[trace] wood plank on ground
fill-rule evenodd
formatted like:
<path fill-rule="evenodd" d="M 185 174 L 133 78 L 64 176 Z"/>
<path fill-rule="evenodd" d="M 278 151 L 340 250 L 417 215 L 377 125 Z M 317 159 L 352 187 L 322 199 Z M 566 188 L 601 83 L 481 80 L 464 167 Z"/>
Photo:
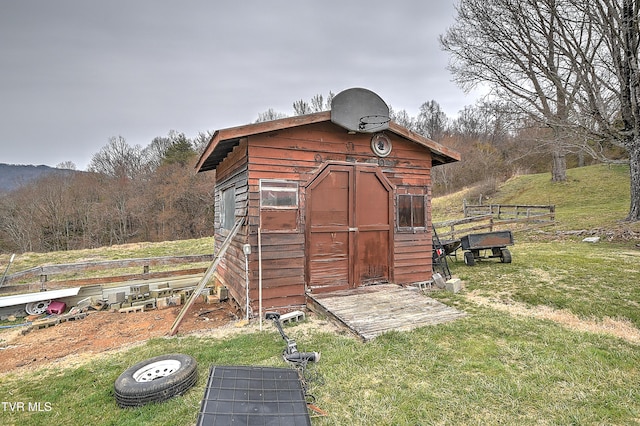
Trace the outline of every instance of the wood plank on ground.
<path fill-rule="evenodd" d="M 382 334 L 393 330 L 406 331 L 424 326 L 438 324 L 454 320 L 462 317 L 467 314 L 426 296 L 416 288 L 407 288 L 393 284 L 383 284 L 319 294 L 309 294 L 312 309 L 318 310 L 336 320 L 365 341 L 370 340 Z"/>

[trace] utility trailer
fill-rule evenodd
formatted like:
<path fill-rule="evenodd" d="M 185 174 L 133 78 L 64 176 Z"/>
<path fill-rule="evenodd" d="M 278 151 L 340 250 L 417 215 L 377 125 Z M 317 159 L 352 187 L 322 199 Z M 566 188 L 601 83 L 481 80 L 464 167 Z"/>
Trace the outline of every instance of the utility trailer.
<path fill-rule="evenodd" d="M 461 238 L 461 246 L 464 251 L 464 261 L 467 266 L 474 266 L 477 260 L 491 258 L 500 258 L 502 263 L 511 263 L 512 260 L 510 251 L 506 247 L 513 244 L 513 237 L 511 231 L 508 230 L 504 231 L 498 231 L 483 233 L 470 234 Z"/>

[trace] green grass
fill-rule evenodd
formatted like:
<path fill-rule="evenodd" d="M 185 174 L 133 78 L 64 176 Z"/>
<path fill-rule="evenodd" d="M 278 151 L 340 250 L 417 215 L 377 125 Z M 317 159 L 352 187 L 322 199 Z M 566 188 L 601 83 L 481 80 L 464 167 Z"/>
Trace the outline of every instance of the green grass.
<path fill-rule="evenodd" d="M 550 322 L 516 317 L 483 308 L 475 308 L 469 317 L 447 324 L 422 328 L 409 333 L 391 332 L 365 344 L 347 336 L 332 333 L 314 332 L 297 339 L 299 347 L 322 352 L 322 360 L 311 368 L 310 392 L 328 416 L 313 419 L 314 425 L 517 424 L 632 424 L 640 417 L 640 397 L 636 385 L 640 380 L 640 352 L 636 346 L 611 337 L 570 331 Z M 73 368 L 45 370 L 2 378 L 5 401 L 48 402 L 52 411 L 37 413 L 0 411 L 2 425 L 79 425 L 190 425 L 195 423 L 210 365 L 259 365 L 285 367 L 279 355 L 284 344 L 276 330 L 267 329 L 263 332 L 220 340 L 209 338 L 154 339 L 144 346 Z M 156 355 L 175 352 L 190 353 L 199 361 L 199 383 L 185 395 L 161 404 L 123 410 L 117 407 L 112 393 L 114 381 L 121 372 L 135 362 Z M 296 326 L 286 329 L 289 336 L 297 337 Z"/>
<path fill-rule="evenodd" d="M 226 365 L 240 363 L 244 365 L 279 365 L 279 359 L 276 355 L 282 351 L 280 336 L 272 333 L 262 333 L 221 340 L 189 338 L 153 339 L 142 347 L 93 361 L 75 368 L 60 369 L 55 367 L 21 375 L 10 375 L 2 378 L 3 401 L 16 402 L 40 402 L 49 404 L 51 411 L 33 412 L 13 412 L 0 408 L 0 425 L 41 425 L 54 423 L 60 425 L 178 425 L 195 423 L 208 373 L 208 366 L 214 364 Z M 199 361 L 199 386 L 182 397 L 173 399 L 165 403 L 150 405 L 136 409 L 121 409 L 116 406 L 113 391 L 114 380 L 128 367 L 141 360 L 166 353 L 189 353 Z"/>
<path fill-rule="evenodd" d="M 557 242 L 533 242 L 521 241 L 510 247 L 514 263 L 504 265 L 495 260 L 480 261 L 475 267 L 468 267 L 460 260 L 451 264 L 452 273 L 467 283 L 466 289 L 484 297 L 491 297 L 499 300 L 520 302 L 532 306 L 546 306 L 556 309 L 565 309 L 580 317 L 602 320 L 607 317 L 628 319 L 640 329 L 640 267 L 640 251 L 630 244 L 599 243 L 593 244 L 569 241 Z"/>
<path fill-rule="evenodd" d="M 535 233 L 517 234 L 510 265 L 487 259 L 470 268 L 460 260 L 451 264 L 452 272 L 466 282 L 462 293 L 434 292 L 432 296 L 467 313 L 467 317 L 445 324 L 422 328 L 409 332 L 390 332 L 364 344 L 345 334 L 303 330 L 301 326 L 287 327 L 287 334 L 296 340 L 301 350 L 322 352 L 321 362 L 310 367 L 310 393 L 316 397 L 316 405 L 328 413 L 327 417 L 313 417 L 313 425 L 473 425 L 500 424 L 537 425 L 541 424 L 612 425 L 640 424 L 640 340 L 620 334 L 586 331 L 586 323 L 603 323 L 610 318 L 629 325 L 637 334 L 640 324 L 640 251 L 635 245 L 638 240 L 591 243 L 555 235 L 556 230 L 628 228 L 637 230 L 637 224 L 620 224 L 628 207 L 628 168 L 597 166 L 570 170 L 567 184 L 550 184 L 548 175 L 521 176 L 506 183 L 491 201 L 505 203 L 557 204 L 558 224 L 541 238 Z M 11 402 L 49 402 L 52 411 L 37 413 L 3 411 L 0 406 L 0 425 L 191 425 L 195 423 L 210 365 L 248 365 L 285 366 L 279 355 L 285 345 L 276 330 L 268 323 L 264 331 L 222 339 L 187 337 L 149 340 L 144 346 L 113 354 L 106 354 L 84 364 L 65 368 L 55 366 L 25 373 L 0 376 L 0 400 Z M 185 395 L 162 404 L 127 410 L 116 408 L 112 385 L 120 373 L 134 363 L 153 356 L 173 352 L 189 353 L 199 361 L 199 383 Z M 434 218 L 442 208 L 446 220 L 460 207 L 461 194 L 434 200 Z M 541 318 L 534 315 L 544 309 L 569 315 L 577 322 L 573 328 L 561 321 Z M 174 249 L 189 254 L 200 253 L 198 245 Z M 169 244 L 156 250 L 174 253 Z M 136 251 L 122 256 L 145 257 Z M 94 256 L 116 256 L 95 251 Z M 151 244 L 145 250 L 155 251 Z"/>
<path fill-rule="evenodd" d="M 499 192 L 490 202 L 498 204 L 556 204 L 556 217 L 561 229 L 586 229 L 590 228 L 615 225 L 626 217 L 629 209 L 630 198 L 629 175 L 629 167 L 622 165 L 597 165 L 567 170 L 567 182 L 557 183 L 552 182 L 548 173 L 542 174 L 519 176 L 509 181 L 501 187 Z"/>
<path fill-rule="evenodd" d="M 597 165 L 567 170 L 567 182 L 553 183 L 549 173 L 517 176 L 502 184 L 497 193 L 483 200 L 483 204 L 526 204 L 547 205 L 551 204 L 556 206 L 556 217 L 558 229 L 574 230 L 616 226 L 627 216 L 630 201 L 629 174 L 629 167 L 624 165 Z M 462 217 L 462 201 L 471 192 L 467 189 L 447 196 L 435 198 L 432 204 L 434 222 L 442 221 Z M 469 202 L 478 202 L 470 199 Z"/>
<path fill-rule="evenodd" d="M 143 242 L 91 249 L 64 251 L 45 253 L 30 252 L 18 254 L 9 269 L 8 275 L 21 271 L 45 265 L 64 264 L 69 263 L 140 258 L 205 254 L 212 254 L 214 250 L 214 240 L 212 236 L 206 238 L 155 243 Z M 142 267 L 131 267 L 86 271 L 79 273 L 60 274 L 48 277 L 48 281 L 61 281 L 82 278 L 88 278 L 134 274 L 142 273 Z M 209 263 L 204 262 L 189 264 L 165 265 L 157 265 L 152 268 L 153 272 L 209 267 Z M 0 274 L 3 274 L 11 255 L 10 253 L 0 254 Z M 33 278 L 24 280 L 31 283 Z"/>
<path fill-rule="evenodd" d="M 39 266 L 46 265 L 72 263 L 84 261 L 94 261 L 171 256 L 213 253 L 213 237 L 206 238 L 155 243 L 136 243 L 91 249 L 42 253 L 32 252 L 17 254 L 8 274 Z M 3 274 L 12 253 L 0 253 L 0 263 Z"/>

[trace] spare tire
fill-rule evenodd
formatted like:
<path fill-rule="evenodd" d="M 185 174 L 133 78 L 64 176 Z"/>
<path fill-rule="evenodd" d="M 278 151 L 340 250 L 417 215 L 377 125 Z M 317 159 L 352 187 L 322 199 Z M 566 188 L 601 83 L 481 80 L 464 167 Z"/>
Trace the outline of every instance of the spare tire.
<path fill-rule="evenodd" d="M 154 357 L 138 363 L 125 370 L 116 380 L 114 384 L 116 402 L 121 408 L 136 407 L 155 402 L 161 402 L 184 393 L 197 383 L 197 362 L 192 356 L 181 354 L 171 354 Z"/>

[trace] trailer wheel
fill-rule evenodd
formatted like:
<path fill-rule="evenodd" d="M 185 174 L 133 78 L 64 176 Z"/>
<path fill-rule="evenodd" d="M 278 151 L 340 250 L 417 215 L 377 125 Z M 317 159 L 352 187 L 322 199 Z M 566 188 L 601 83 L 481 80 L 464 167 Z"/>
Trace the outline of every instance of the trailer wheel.
<path fill-rule="evenodd" d="M 45 301 L 31 302 L 26 304 L 24 308 L 27 314 L 32 315 L 40 315 L 46 313 L 47 309 L 51 302 L 51 300 L 43 300 Z"/>
<path fill-rule="evenodd" d="M 475 264 L 475 258 L 473 253 L 469 251 L 465 252 L 464 253 L 464 263 L 468 266 L 474 266 Z"/>
<path fill-rule="evenodd" d="M 509 250 L 505 248 L 504 247 L 501 251 L 500 258 L 502 263 L 511 263 L 512 261 L 512 259 L 511 254 Z"/>
<path fill-rule="evenodd" d="M 120 408 L 136 407 L 155 402 L 161 402 L 184 393 L 197 382 L 197 362 L 192 356 L 181 354 L 172 354 L 155 357 L 138 363 L 125 370 L 116 380 L 114 384 L 116 402 Z"/>

